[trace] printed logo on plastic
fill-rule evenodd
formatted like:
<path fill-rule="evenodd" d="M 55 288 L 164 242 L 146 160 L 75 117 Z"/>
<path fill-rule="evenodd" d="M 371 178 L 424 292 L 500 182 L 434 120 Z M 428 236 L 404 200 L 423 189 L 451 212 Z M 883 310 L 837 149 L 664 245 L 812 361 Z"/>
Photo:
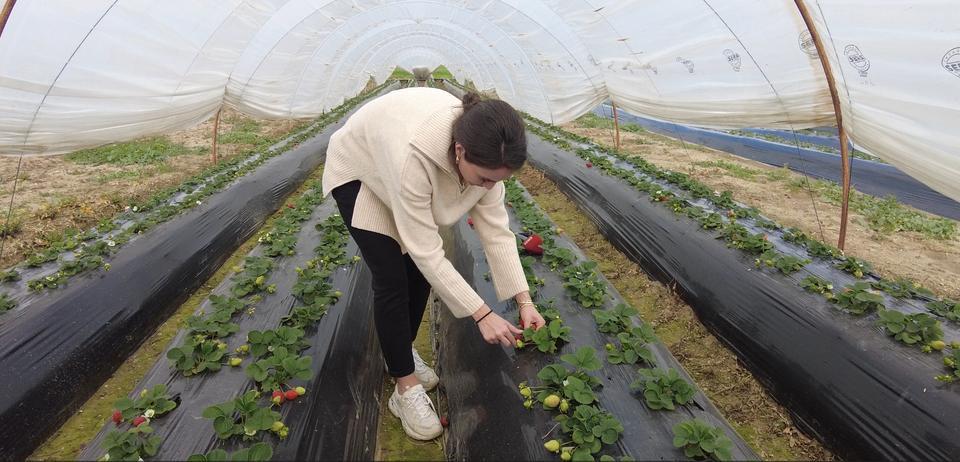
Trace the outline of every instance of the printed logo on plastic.
<path fill-rule="evenodd" d="M 814 58 L 818 57 L 818 53 L 816 47 L 816 45 L 809 30 L 804 30 L 799 36 L 799 46 L 802 51 L 810 56 Z"/>
<path fill-rule="evenodd" d="M 844 47 L 844 53 L 851 65 L 859 71 L 861 77 L 867 77 L 867 73 L 870 68 L 870 62 L 856 45 L 851 44 Z"/>
<path fill-rule="evenodd" d="M 960 77 L 960 47 L 958 47 L 950 50 L 945 54 L 942 60 L 942 64 L 943 68 L 955 76 Z"/>
<path fill-rule="evenodd" d="M 742 64 L 741 56 L 736 52 L 731 49 L 724 49 L 723 53 L 729 63 L 735 72 L 740 72 Z"/>
<path fill-rule="evenodd" d="M 683 64 L 691 74 L 695 72 L 695 66 L 693 61 L 686 59 L 682 57 L 677 57 L 676 60 L 679 63 Z"/>

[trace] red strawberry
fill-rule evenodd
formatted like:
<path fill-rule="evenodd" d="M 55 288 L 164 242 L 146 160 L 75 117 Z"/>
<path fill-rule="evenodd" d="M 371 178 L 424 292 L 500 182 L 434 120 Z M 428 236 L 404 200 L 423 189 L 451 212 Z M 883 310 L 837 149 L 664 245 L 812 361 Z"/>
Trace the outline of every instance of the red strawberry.
<path fill-rule="evenodd" d="M 122 412 L 118 410 L 114 410 L 113 414 L 112 415 L 112 421 L 117 425 L 118 425 L 123 421 Z"/>
<path fill-rule="evenodd" d="M 284 393 L 278 390 L 274 390 L 272 394 L 272 399 L 271 401 L 279 405 L 280 403 L 281 405 L 284 400 Z"/>
<path fill-rule="evenodd" d="M 137 417 L 133 419 L 132 424 L 135 428 L 142 424 L 147 420 L 144 416 L 137 416 Z"/>
<path fill-rule="evenodd" d="M 296 390 L 290 389 L 292 390 L 287 390 L 284 395 L 285 400 L 293 401 L 299 396 Z"/>
<path fill-rule="evenodd" d="M 541 237 L 537 234 L 532 234 L 522 244 L 524 248 L 528 253 L 537 255 L 541 255 L 543 252 L 541 245 L 543 241 Z"/>
<path fill-rule="evenodd" d="M 447 427 L 449 426 L 449 422 L 447 416 L 446 417 L 445 415 L 440 417 L 440 422 L 442 426 L 443 427 Z"/>
<path fill-rule="evenodd" d="M 468 225 L 472 227 L 474 226 L 474 221 L 473 223 L 472 217 L 468 217 L 467 220 Z"/>
<path fill-rule="evenodd" d="M 592 168 L 593 164 L 590 162 L 586 162 L 586 164 L 585 164 L 587 168 Z"/>

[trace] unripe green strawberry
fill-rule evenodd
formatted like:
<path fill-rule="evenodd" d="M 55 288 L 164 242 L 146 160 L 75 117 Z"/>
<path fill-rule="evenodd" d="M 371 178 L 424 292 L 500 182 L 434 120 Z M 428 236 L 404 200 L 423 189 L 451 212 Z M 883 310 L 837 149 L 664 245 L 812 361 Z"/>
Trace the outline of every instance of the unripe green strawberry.
<path fill-rule="evenodd" d="M 242 359 L 237 357 L 234 357 L 229 359 L 229 365 L 233 367 L 237 367 L 241 365 L 242 361 Z"/>
<path fill-rule="evenodd" d="M 524 346 L 525 345 L 523 341 L 519 339 L 517 339 L 515 344 L 517 349 L 522 349 Z"/>
<path fill-rule="evenodd" d="M 572 456 L 570 452 L 568 451 L 563 451 L 560 457 L 562 461 L 567 462 L 571 460 Z"/>
<path fill-rule="evenodd" d="M 526 399 L 528 400 L 524 401 L 523 405 L 526 409 L 530 409 L 532 408 L 533 402 L 531 399 Z"/>
<path fill-rule="evenodd" d="M 262 286 L 265 281 L 265 276 L 261 275 L 262 276 L 258 276 L 255 280 L 255 284 L 258 286 Z"/>
<path fill-rule="evenodd" d="M 569 402 L 565 399 L 560 401 L 559 408 L 561 412 L 566 413 L 569 409 Z"/>
<path fill-rule="evenodd" d="M 276 433 L 279 433 L 285 426 L 282 421 L 275 421 L 272 425 L 270 430 Z"/>
<path fill-rule="evenodd" d="M 520 393 L 523 397 L 527 398 L 530 398 L 532 394 L 532 390 L 529 388 L 522 388 L 520 389 Z"/>
<path fill-rule="evenodd" d="M 554 394 L 553 394 L 546 397 L 543 402 L 546 407 L 551 409 L 555 408 L 560 404 L 561 398 Z"/>
<path fill-rule="evenodd" d="M 614 349 L 614 345 L 610 343 L 608 343 L 605 345 L 605 349 L 608 351 L 612 351 Z"/>
<path fill-rule="evenodd" d="M 546 449 L 551 452 L 555 453 L 559 451 L 560 447 L 560 442 L 554 439 L 554 440 L 547 441 L 544 445 L 545 449 Z"/>
<path fill-rule="evenodd" d="M 942 351 L 946 346 L 945 342 L 941 340 L 936 340 L 931 342 L 930 343 L 930 347 L 934 350 L 938 351 Z"/>
<path fill-rule="evenodd" d="M 306 390 L 305 388 L 301 386 L 302 387 L 296 387 L 295 390 L 297 393 L 297 394 L 301 396 L 306 394 Z"/>

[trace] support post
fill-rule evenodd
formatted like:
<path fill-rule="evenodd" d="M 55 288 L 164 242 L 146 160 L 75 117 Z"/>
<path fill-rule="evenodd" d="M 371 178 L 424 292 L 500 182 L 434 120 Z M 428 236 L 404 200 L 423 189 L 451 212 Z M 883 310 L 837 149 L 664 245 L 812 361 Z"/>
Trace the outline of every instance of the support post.
<path fill-rule="evenodd" d="M 6 0 L 2 10 L 0 10 L 0 35 L 1 37 L 6 24 L 9 17 L 16 2 L 16 0 Z"/>
<path fill-rule="evenodd" d="M 841 153 L 842 169 L 842 201 L 841 220 L 838 244 L 839 249 L 844 250 L 848 216 L 851 175 L 850 156 L 847 136 L 843 124 L 841 106 L 838 92 L 830 63 L 826 56 L 826 50 L 822 42 L 820 35 L 808 10 L 803 0 L 794 0 L 797 6 L 815 45 L 826 78 L 833 102 L 837 124 Z"/>
<path fill-rule="evenodd" d="M 211 155 L 211 161 L 215 166 L 218 162 L 218 155 L 217 151 L 219 126 L 222 107 L 217 111 L 215 118 L 213 128 L 212 142 Z"/>
<path fill-rule="evenodd" d="M 621 146 L 619 124 L 617 108 L 615 102 L 611 101 L 614 122 L 615 134 L 615 148 L 618 152 Z"/>

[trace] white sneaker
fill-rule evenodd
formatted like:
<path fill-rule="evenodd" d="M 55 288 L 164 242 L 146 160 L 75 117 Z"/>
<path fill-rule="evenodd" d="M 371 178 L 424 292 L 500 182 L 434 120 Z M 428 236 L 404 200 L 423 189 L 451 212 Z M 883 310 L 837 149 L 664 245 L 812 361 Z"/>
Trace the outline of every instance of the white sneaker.
<path fill-rule="evenodd" d="M 411 438 L 424 441 L 432 440 L 442 434 L 443 429 L 433 404 L 422 385 L 414 385 L 401 395 L 398 392 L 399 385 L 396 387 L 388 402 L 388 407 L 393 414 L 400 419 L 404 430 Z"/>
<path fill-rule="evenodd" d="M 428 366 L 418 353 L 415 348 L 412 348 L 413 357 L 415 365 L 415 369 L 414 374 L 427 391 L 429 391 L 436 387 L 439 381 L 439 378 L 433 369 Z"/>

